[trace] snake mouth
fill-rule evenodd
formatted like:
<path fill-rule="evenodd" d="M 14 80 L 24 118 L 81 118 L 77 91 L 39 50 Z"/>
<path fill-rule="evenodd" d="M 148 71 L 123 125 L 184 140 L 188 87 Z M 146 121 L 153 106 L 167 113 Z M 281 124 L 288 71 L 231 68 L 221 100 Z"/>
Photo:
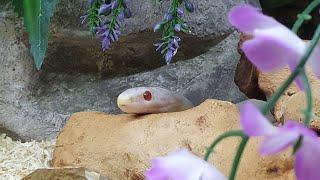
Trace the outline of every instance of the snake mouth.
<path fill-rule="evenodd" d="M 117 99 L 117 103 L 118 107 L 125 107 L 130 104 L 132 103 L 132 98 L 128 97 L 130 96 L 125 96 L 120 94 Z"/>
<path fill-rule="evenodd" d="M 123 107 L 127 105 L 132 101 L 124 99 L 123 99 L 119 99 L 118 98 L 117 103 L 119 107 Z"/>

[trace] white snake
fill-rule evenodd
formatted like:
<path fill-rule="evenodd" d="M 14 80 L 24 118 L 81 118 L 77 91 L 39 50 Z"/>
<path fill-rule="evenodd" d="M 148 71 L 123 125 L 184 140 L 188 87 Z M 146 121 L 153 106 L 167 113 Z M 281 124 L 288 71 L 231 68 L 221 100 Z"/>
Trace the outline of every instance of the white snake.
<path fill-rule="evenodd" d="M 186 98 L 182 95 L 168 90 L 163 88 L 157 87 L 136 87 L 134 88 L 128 89 L 120 94 L 117 99 L 118 106 L 123 112 L 133 114 L 150 114 L 170 112 L 174 112 L 186 110 L 195 106 Z M 239 109 L 242 104 L 248 101 L 252 102 L 254 104 L 258 107 L 267 102 L 255 99 L 250 99 L 237 103 L 236 105 Z M 273 115 L 269 112 L 266 117 L 272 122 L 275 122 Z"/>
<path fill-rule="evenodd" d="M 194 107 L 194 105 L 186 98 L 180 94 L 173 92 L 163 88 L 157 87 L 136 87 L 127 90 L 123 92 L 118 96 L 117 101 L 118 106 L 123 112 L 135 114 L 161 113 L 168 112 L 173 112 L 182 111 Z"/>

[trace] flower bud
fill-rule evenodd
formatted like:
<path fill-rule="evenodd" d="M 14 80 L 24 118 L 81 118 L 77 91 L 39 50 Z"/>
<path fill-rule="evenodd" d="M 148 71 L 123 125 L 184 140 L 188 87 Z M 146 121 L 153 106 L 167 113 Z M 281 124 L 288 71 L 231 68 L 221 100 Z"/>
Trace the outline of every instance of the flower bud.
<path fill-rule="evenodd" d="M 125 8 L 124 11 L 124 16 L 125 18 L 129 18 L 133 15 L 132 14 L 129 8 Z"/>
<path fill-rule="evenodd" d="M 161 29 L 161 25 L 160 24 L 156 24 L 153 30 L 155 31 L 153 32 L 156 32 L 160 30 Z"/>
<path fill-rule="evenodd" d="M 194 7 L 193 3 L 189 2 L 190 1 L 185 1 L 185 7 L 187 10 L 188 11 L 192 13 L 193 11 L 194 13 Z"/>

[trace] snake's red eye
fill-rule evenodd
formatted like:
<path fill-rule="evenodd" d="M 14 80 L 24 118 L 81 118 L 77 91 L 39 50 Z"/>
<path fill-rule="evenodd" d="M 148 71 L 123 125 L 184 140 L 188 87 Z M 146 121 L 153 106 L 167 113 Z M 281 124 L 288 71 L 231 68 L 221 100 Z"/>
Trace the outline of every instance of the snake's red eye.
<path fill-rule="evenodd" d="M 152 95 L 150 91 L 145 91 L 143 95 L 143 96 L 146 101 L 150 101 L 152 99 Z"/>

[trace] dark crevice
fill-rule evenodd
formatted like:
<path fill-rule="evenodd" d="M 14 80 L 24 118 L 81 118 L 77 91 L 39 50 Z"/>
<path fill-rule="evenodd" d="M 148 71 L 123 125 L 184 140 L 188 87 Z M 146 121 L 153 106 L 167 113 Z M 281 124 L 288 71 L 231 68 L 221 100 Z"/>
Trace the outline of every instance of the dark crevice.
<path fill-rule="evenodd" d="M 49 45 L 47 56 L 45 60 L 42 73 L 46 74 L 47 73 L 90 74 L 94 74 L 98 75 L 102 78 L 108 78 L 118 76 L 123 76 L 137 73 L 152 70 L 165 65 L 166 64 L 163 58 L 159 53 L 155 51 L 153 44 L 157 42 L 161 36 L 160 34 L 147 31 L 139 33 L 127 35 L 120 38 L 118 42 L 112 44 L 111 48 L 104 52 L 101 49 L 99 39 L 85 35 L 78 35 L 75 33 L 70 33 L 56 34 L 52 35 Z M 204 53 L 227 37 L 228 34 L 216 37 L 217 38 L 199 38 L 191 35 L 179 34 L 182 40 L 180 44 L 181 47 L 174 59 L 173 63 L 179 61 L 193 58 Z"/>
<path fill-rule="evenodd" d="M 259 73 L 255 66 L 250 62 L 240 48 L 243 42 L 251 38 L 251 37 L 241 34 L 240 39 L 238 46 L 238 51 L 240 55 L 241 56 L 235 72 L 234 83 L 239 87 L 240 91 L 244 93 L 248 98 L 253 99 L 257 99 L 261 100 L 266 101 L 266 96 L 263 91 L 259 88 L 258 81 Z"/>
<path fill-rule="evenodd" d="M 291 3 L 281 7 L 273 8 L 264 8 L 263 6 L 263 11 L 264 13 L 273 17 L 283 24 L 287 26 L 289 28 L 291 28 L 295 22 L 297 18 L 297 15 L 303 11 L 309 4 L 312 0 L 308 0 L 302 1 L 296 0 Z M 312 17 L 311 21 L 306 21 L 300 29 L 298 33 L 299 36 L 303 39 L 311 39 L 314 32 L 317 26 L 320 22 L 320 15 L 318 11 L 319 7 L 314 9 L 317 9 L 311 13 Z"/>
<path fill-rule="evenodd" d="M 15 132 L 11 131 L 4 127 L 0 125 L 0 136 L 2 134 L 6 134 L 6 136 L 11 138 L 13 140 L 18 141 L 16 140 L 21 140 L 21 139 Z"/>

